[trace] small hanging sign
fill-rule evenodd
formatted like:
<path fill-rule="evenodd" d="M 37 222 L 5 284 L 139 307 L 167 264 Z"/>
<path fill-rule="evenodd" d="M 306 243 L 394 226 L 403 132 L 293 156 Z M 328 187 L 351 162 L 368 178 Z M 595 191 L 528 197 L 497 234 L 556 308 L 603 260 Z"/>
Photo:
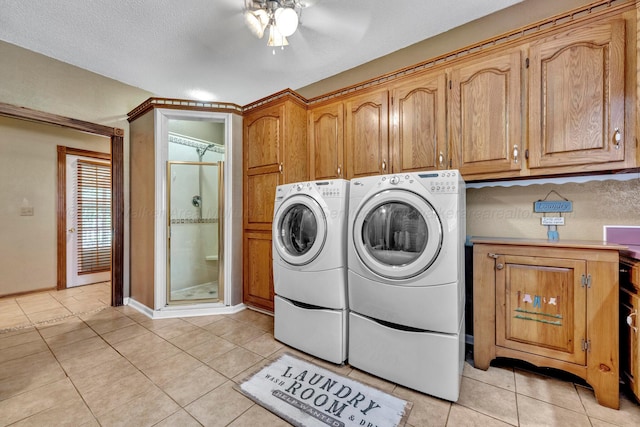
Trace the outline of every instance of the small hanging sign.
<path fill-rule="evenodd" d="M 539 213 L 549 213 L 572 212 L 573 204 L 571 201 L 565 200 L 548 200 L 543 200 L 534 202 L 534 212 Z"/>
<path fill-rule="evenodd" d="M 563 217 L 542 217 L 541 220 L 541 224 L 549 226 L 554 225 L 565 225 L 565 218 Z"/>
<path fill-rule="evenodd" d="M 549 241 L 555 241 L 559 240 L 559 234 L 557 228 L 558 225 L 565 225 L 564 217 L 562 217 L 562 212 L 573 212 L 573 203 L 554 190 L 552 190 L 544 197 L 546 198 L 534 202 L 534 212 L 539 213 L 557 213 L 558 216 L 551 217 L 543 216 L 541 219 L 541 224 L 548 227 L 547 235 Z M 552 193 L 554 193 L 563 200 L 547 200 Z"/>

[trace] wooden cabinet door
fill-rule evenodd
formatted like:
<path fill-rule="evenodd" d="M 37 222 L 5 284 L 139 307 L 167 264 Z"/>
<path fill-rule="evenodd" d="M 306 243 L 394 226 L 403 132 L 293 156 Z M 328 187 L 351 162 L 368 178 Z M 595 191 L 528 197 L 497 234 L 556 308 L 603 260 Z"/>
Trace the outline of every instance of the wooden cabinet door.
<path fill-rule="evenodd" d="M 243 301 L 247 304 L 259 307 L 268 310 L 273 311 L 274 288 L 273 283 L 272 242 L 270 232 L 244 232 L 244 243 L 243 291 Z"/>
<path fill-rule="evenodd" d="M 344 110 L 342 102 L 338 102 L 309 110 L 308 128 L 309 134 L 310 166 L 310 174 L 312 180 L 319 180 L 343 178 L 344 174 L 344 136 L 343 132 L 344 114 Z"/>
<path fill-rule="evenodd" d="M 435 74 L 423 75 L 395 87 L 391 91 L 391 115 L 393 124 L 391 128 L 391 142 L 393 162 L 392 172 L 446 169 L 449 165 L 446 135 L 446 77 L 443 71 Z"/>
<path fill-rule="evenodd" d="M 518 175 L 523 163 L 521 101 L 521 54 L 518 49 L 498 56 L 494 56 L 454 68 L 451 75 L 450 119 L 451 127 L 451 147 L 454 153 L 453 159 L 454 165 L 465 175 L 505 172 L 512 172 L 509 176 Z"/>
<path fill-rule="evenodd" d="M 622 377 L 636 397 L 640 399 L 640 347 L 639 330 L 640 322 L 638 318 L 640 311 L 640 299 L 637 294 L 626 289 L 621 289 L 620 294 L 620 309 L 619 313 L 620 317 L 619 323 L 620 327 L 620 371 Z"/>
<path fill-rule="evenodd" d="M 245 170 L 250 173 L 260 173 L 273 169 L 277 170 L 281 168 L 282 158 L 283 132 L 284 106 L 274 106 L 244 117 L 244 148 Z"/>
<path fill-rule="evenodd" d="M 581 27 L 532 43 L 529 54 L 530 63 L 529 82 L 529 168 L 534 169 L 550 168 L 571 165 L 586 165 L 593 171 L 593 164 L 601 163 L 601 168 L 611 168 L 606 163 L 624 161 L 625 45 L 625 23 L 621 20 L 607 23 Z M 540 170 L 531 172 L 541 174 L 551 172 Z"/>
<path fill-rule="evenodd" d="M 496 345 L 560 360 L 580 365 L 586 365 L 586 353 L 582 348 L 583 340 L 586 340 L 586 290 L 582 279 L 586 274 L 586 261 L 582 260 L 525 256 L 501 255 L 496 260 Z"/>
<path fill-rule="evenodd" d="M 389 133 L 388 128 L 388 90 L 384 90 L 366 93 L 345 100 L 345 104 L 346 178 L 349 179 L 380 174 L 390 173 L 388 150 Z"/>
<path fill-rule="evenodd" d="M 284 106 L 275 106 L 244 117 L 244 168 L 245 172 L 244 181 L 244 228 L 270 230 L 273 217 L 273 210 L 276 186 L 282 184 L 283 155 L 282 157 Z"/>

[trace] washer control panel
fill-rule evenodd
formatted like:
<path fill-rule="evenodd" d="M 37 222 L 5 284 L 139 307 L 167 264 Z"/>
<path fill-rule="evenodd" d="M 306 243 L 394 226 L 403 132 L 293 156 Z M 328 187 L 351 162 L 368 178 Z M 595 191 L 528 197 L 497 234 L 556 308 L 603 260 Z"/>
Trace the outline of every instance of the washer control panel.
<path fill-rule="evenodd" d="M 309 195 L 318 194 L 324 198 L 338 198 L 346 196 L 344 185 L 339 185 L 330 181 L 317 181 L 315 182 L 303 182 L 297 183 L 287 186 L 279 186 L 276 190 L 276 196 L 275 198 L 276 202 L 283 200 L 286 196 L 294 194 L 307 194 Z"/>
<path fill-rule="evenodd" d="M 314 183 L 316 186 L 318 191 L 322 197 L 327 198 L 331 198 L 342 197 L 342 192 L 340 188 L 332 183 L 328 181 L 319 181 Z"/>

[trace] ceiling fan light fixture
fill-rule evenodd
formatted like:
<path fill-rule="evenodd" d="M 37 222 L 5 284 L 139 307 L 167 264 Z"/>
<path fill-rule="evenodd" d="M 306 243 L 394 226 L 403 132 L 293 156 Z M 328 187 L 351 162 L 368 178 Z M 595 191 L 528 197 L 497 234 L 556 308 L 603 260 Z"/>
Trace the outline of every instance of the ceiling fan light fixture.
<path fill-rule="evenodd" d="M 299 23 L 299 15 L 303 6 L 301 4 L 299 0 L 247 0 L 244 15 L 246 24 L 252 33 L 259 38 L 263 37 L 266 30 L 269 29 L 269 36 L 267 46 L 271 47 L 275 47 L 279 46 L 283 48 L 289 44 L 286 38 L 294 34 L 298 27 Z"/>
<path fill-rule="evenodd" d="M 274 47 L 280 47 L 289 45 L 288 41 L 285 36 L 280 33 L 276 25 L 269 25 L 269 37 L 268 41 L 267 46 Z"/>
<path fill-rule="evenodd" d="M 269 21 L 269 17 L 267 13 L 264 9 L 258 9 L 254 11 L 247 10 L 244 15 L 246 24 L 252 33 L 258 38 L 262 38 Z"/>
<path fill-rule="evenodd" d="M 290 36 L 295 33 L 296 29 L 297 29 L 299 20 L 298 15 L 293 8 L 281 7 L 275 10 L 274 16 L 275 20 L 275 24 L 279 31 L 282 36 L 286 37 Z"/>

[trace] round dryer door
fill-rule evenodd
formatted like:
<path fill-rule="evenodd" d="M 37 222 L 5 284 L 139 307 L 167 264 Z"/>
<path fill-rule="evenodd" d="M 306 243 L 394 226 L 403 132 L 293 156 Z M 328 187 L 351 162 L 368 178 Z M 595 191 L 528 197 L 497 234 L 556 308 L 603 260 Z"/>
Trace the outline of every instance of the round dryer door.
<path fill-rule="evenodd" d="M 280 257 L 289 264 L 299 266 L 307 264 L 315 259 L 321 251 L 325 243 L 327 226 L 324 212 L 318 203 L 311 197 L 304 195 L 297 195 L 285 200 L 274 215 L 273 230 L 273 240 L 275 249 Z"/>
<path fill-rule="evenodd" d="M 416 276 L 428 269 L 436 259 L 442 246 L 442 225 L 438 214 L 430 203 L 415 193 L 404 190 L 387 190 L 376 194 L 364 203 L 356 216 L 353 227 L 354 246 L 361 261 L 374 273 L 385 278 L 398 279 L 408 279 Z"/>

